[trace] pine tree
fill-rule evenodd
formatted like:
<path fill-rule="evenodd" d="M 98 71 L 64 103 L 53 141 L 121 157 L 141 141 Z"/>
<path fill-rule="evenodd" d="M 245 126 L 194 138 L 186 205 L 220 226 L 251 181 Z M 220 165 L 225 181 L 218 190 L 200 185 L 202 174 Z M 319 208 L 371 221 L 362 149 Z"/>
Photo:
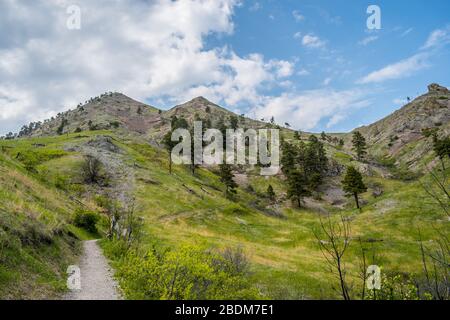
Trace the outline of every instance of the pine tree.
<path fill-rule="evenodd" d="M 357 208 L 361 211 L 358 195 L 367 191 L 367 188 L 363 182 L 361 173 L 356 169 L 352 166 L 348 166 L 346 174 L 342 182 L 343 186 L 343 190 L 347 193 L 348 196 L 353 196 L 355 200 Z"/>
<path fill-rule="evenodd" d="M 321 134 L 321 139 L 325 141 L 326 139 L 327 141 L 327 136 L 325 132 L 323 130 Z"/>
<path fill-rule="evenodd" d="M 231 196 L 232 194 L 236 194 L 236 189 L 237 185 L 233 178 L 234 178 L 232 171 L 231 165 L 225 163 L 219 165 L 220 171 L 219 173 L 220 177 L 220 181 L 225 184 L 226 190 L 225 188 L 225 193 L 227 196 Z"/>
<path fill-rule="evenodd" d="M 287 180 L 288 184 L 287 197 L 293 201 L 297 202 L 299 208 L 301 207 L 302 201 L 304 197 L 312 195 L 311 194 L 307 187 L 308 185 L 308 181 L 304 173 L 297 170 L 295 170 L 290 172 Z"/>
<path fill-rule="evenodd" d="M 365 138 L 364 137 L 359 131 L 355 131 L 353 134 L 352 145 L 353 143 L 353 150 L 356 152 L 358 160 L 360 161 L 364 158 L 367 153 L 366 151 L 367 147 Z"/>
<path fill-rule="evenodd" d="M 287 142 L 283 142 L 281 148 L 282 153 L 281 156 L 281 160 L 282 170 L 285 175 L 288 176 L 290 171 L 291 171 L 295 168 L 298 154 L 295 146 Z"/>
<path fill-rule="evenodd" d="M 339 146 L 342 147 L 343 147 L 345 143 L 343 139 L 341 139 L 343 138 L 339 139 Z"/>
<path fill-rule="evenodd" d="M 238 117 L 234 116 L 231 116 L 230 119 L 230 125 L 232 129 L 236 130 L 238 127 L 239 120 Z"/>
<path fill-rule="evenodd" d="M 275 202 L 276 198 L 276 195 L 272 186 L 270 185 L 269 184 L 267 191 L 267 195 L 270 200 L 270 201 Z"/>

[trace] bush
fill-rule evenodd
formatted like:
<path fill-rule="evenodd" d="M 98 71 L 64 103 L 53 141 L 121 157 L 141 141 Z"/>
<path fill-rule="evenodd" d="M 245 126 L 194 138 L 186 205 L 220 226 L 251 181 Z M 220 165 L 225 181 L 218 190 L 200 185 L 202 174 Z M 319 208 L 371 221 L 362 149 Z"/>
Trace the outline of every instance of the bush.
<path fill-rule="evenodd" d="M 121 287 L 129 299 L 169 299 L 173 300 L 200 299 L 256 299 L 260 296 L 252 286 L 248 278 L 248 265 L 242 251 L 234 252 L 230 249 L 222 253 L 195 246 L 185 246 L 179 249 L 165 252 L 159 252 L 155 249 L 142 256 L 135 251 L 128 252 L 121 261 L 117 274 L 121 282 Z"/>
<path fill-rule="evenodd" d="M 98 214 L 94 213 L 94 212 L 78 210 L 75 214 L 74 223 L 75 226 L 82 228 L 92 233 L 96 233 L 97 231 L 96 223 L 100 220 Z"/>

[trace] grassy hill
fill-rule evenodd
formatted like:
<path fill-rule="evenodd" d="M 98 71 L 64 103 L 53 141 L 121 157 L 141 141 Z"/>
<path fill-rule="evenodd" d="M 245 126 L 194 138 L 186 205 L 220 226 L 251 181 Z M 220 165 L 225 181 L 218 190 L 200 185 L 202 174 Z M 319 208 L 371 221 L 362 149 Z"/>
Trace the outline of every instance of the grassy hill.
<path fill-rule="evenodd" d="M 186 166 L 174 166 L 173 175 L 168 175 L 168 152 L 158 147 L 158 139 L 168 130 L 171 115 L 183 116 L 191 121 L 196 113 L 201 118 L 229 117 L 230 113 L 200 97 L 166 112 L 141 104 L 119 94 L 112 94 L 89 103 L 46 123 L 29 137 L 0 141 L 0 168 L 1 174 L 0 203 L 0 232 L 1 236 L 0 296 L 8 298 L 19 297 L 55 297 L 63 291 L 65 268 L 77 258 L 77 240 L 90 236 L 73 225 L 74 212 L 85 207 L 103 215 L 98 225 L 101 233 L 107 229 L 105 214 L 96 201 L 99 195 L 123 202 L 133 198 L 135 214 L 142 219 L 142 231 L 139 246 L 139 252 L 179 250 L 186 246 L 196 246 L 222 252 L 228 248 L 241 248 L 249 262 L 248 280 L 261 298 L 306 299 L 339 298 L 335 276 L 330 273 L 313 231 L 320 228 L 320 221 L 330 213 L 335 220 L 342 214 L 351 222 L 351 244 L 346 259 L 349 280 L 355 288 L 361 287 L 358 278 L 360 253 L 359 240 L 368 248 L 377 252 L 378 262 L 384 270 L 406 274 L 420 273 L 422 268 L 418 229 L 424 242 L 433 240 L 437 230 L 449 235 L 448 219 L 422 186 L 431 179 L 427 175 L 407 181 L 391 173 L 393 167 L 382 163 L 356 161 L 347 143 L 342 147 L 324 141 L 328 157 L 338 166 L 354 165 L 364 173 L 364 181 L 369 189 L 362 195 L 363 211 L 355 210 L 352 198 L 346 198 L 341 189 L 342 174 L 328 175 L 317 193 L 306 199 L 304 208 L 298 208 L 288 200 L 284 175 L 262 177 L 254 167 L 235 168 L 235 179 L 239 186 L 235 198 L 226 197 L 216 168 L 199 168 L 194 176 Z M 107 182 L 90 185 L 82 180 L 82 168 L 86 153 L 100 159 Z M 115 253 L 114 244 L 104 240 L 104 248 L 118 271 L 117 275 L 124 288 L 129 281 L 127 259 Z M 268 124 L 241 118 L 240 127 L 258 127 Z M 265 195 L 269 184 L 273 186 L 277 199 L 274 203 Z M 299 144 L 290 130 L 283 130 L 284 140 Z M 130 288 L 126 293 L 129 298 L 144 297 Z M 55 134 L 62 119 L 69 119 L 59 135 Z M 375 139 L 371 129 L 363 129 L 370 143 Z M 435 160 L 429 149 L 426 154 L 428 163 Z M 389 133 L 383 133 L 379 144 L 384 144 Z M 375 158 L 377 141 L 369 151 Z M 303 133 L 300 138 L 306 141 L 308 134 Z M 385 118 L 378 126 L 391 121 Z M 119 125 L 110 125 L 118 120 Z"/>

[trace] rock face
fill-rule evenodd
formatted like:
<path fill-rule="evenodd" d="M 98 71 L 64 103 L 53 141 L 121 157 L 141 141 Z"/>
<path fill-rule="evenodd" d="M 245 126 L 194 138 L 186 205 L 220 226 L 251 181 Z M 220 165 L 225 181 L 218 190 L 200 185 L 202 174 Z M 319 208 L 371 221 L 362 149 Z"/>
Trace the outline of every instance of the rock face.
<path fill-rule="evenodd" d="M 428 88 L 429 93 L 439 92 L 441 93 L 448 94 L 449 92 L 449 90 L 445 87 L 439 85 L 435 83 L 433 83 L 429 85 Z"/>
<path fill-rule="evenodd" d="M 424 136 L 423 132 L 431 129 L 440 131 L 440 135 L 446 135 L 450 134 L 450 91 L 446 88 L 434 83 L 428 86 L 428 93 L 418 97 L 387 117 L 368 126 L 355 129 L 362 133 L 368 141 L 370 153 L 378 157 L 390 157 L 395 159 L 399 163 L 403 163 L 413 170 L 419 169 L 421 160 L 432 150 L 432 144 L 430 139 Z"/>

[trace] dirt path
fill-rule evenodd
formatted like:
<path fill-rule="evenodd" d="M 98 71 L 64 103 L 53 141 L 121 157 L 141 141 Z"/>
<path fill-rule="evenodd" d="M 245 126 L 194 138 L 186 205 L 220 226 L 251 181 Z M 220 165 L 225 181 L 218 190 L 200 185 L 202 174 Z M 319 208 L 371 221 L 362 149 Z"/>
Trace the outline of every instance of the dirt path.
<path fill-rule="evenodd" d="M 119 292 L 118 286 L 112 275 L 112 270 L 97 243 L 96 240 L 92 240 L 83 242 L 84 250 L 79 266 L 81 271 L 81 290 L 73 290 L 64 297 L 65 300 L 120 300 L 122 298 Z"/>

